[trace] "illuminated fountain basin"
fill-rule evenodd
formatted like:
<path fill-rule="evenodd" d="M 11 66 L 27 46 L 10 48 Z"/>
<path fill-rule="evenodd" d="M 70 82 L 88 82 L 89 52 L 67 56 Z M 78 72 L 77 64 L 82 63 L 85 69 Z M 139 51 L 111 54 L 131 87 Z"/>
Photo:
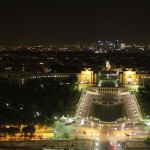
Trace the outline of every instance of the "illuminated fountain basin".
<path fill-rule="evenodd" d="M 124 104 L 124 100 L 116 94 L 104 93 L 106 94 L 102 94 L 99 98 L 93 98 L 90 110 L 90 112 L 89 116 L 93 116 L 91 117 L 96 118 L 101 121 L 110 122 L 116 121 L 119 118 L 123 118 L 124 116 L 123 112 Z"/>

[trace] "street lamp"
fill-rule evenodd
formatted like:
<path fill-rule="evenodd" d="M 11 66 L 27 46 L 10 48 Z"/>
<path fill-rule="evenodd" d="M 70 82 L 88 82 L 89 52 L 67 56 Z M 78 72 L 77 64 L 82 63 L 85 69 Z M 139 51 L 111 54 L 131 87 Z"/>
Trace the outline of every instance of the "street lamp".
<path fill-rule="evenodd" d="M 99 132 L 97 135 L 96 142 L 95 144 L 96 148 L 95 150 L 98 150 L 99 144 L 99 134 L 100 136 Z"/>
<path fill-rule="evenodd" d="M 93 132 L 93 127 L 94 123 L 93 122 L 91 123 L 92 129 L 92 134 Z"/>
<path fill-rule="evenodd" d="M 55 129 L 54 133 L 54 137 L 56 140 L 57 131 Z"/>
<path fill-rule="evenodd" d="M 75 136 L 76 144 L 76 150 L 77 148 L 77 142 L 78 138 L 77 134 L 78 130 L 76 130 L 76 138 Z"/>
<path fill-rule="evenodd" d="M 91 134 L 91 150 L 92 150 L 93 142 L 93 127 L 94 123 L 92 121 L 91 126 L 92 129 Z"/>

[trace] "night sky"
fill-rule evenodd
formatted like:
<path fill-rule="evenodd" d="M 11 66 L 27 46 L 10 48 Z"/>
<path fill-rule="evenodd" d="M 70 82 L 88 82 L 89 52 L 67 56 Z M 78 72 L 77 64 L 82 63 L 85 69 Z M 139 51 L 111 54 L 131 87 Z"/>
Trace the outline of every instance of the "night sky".
<path fill-rule="evenodd" d="M 139 42 L 150 43 L 150 5 L 148 5 L 147 0 L 138 0 L 141 2 L 137 2 L 137 0 L 102 0 L 104 1 L 84 0 L 46 0 L 1 0 L 0 5 L 0 45 L 8 44 L 13 45 L 32 45 L 39 44 L 45 45 L 66 43 L 80 41 L 88 43 L 93 42 L 99 40 L 103 40 L 120 39 L 126 42 Z"/>

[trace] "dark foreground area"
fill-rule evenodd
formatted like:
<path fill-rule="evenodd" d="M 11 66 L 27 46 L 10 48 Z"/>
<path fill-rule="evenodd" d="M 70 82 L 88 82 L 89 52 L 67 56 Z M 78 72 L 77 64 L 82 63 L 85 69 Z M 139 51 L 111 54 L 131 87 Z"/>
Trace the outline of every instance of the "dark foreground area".
<path fill-rule="evenodd" d="M 10 149 L 9 150 L 13 149 L 17 150 L 22 149 L 31 150 L 29 149 L 39 150 L 43 148 L 54 148 L 58 149 L 79 148 L 82 150 L 90 150 L 91 146 L 91 141 L 89 140 L 47 140 L 44 141 L 40 140 L 42 141 L 4 141 L 0 142 L 0 150 Z"/>

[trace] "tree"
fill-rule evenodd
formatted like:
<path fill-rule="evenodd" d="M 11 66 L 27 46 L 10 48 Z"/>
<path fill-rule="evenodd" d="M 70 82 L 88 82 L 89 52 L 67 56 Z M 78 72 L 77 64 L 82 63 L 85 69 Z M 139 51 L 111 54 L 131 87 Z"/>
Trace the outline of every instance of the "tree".
<path fill-rule="evenodd" d="M 30 135 L 30 138 L 32 138 L 35 131 L 35 127 L 31 126 L 27 126 L 22 128 L 22 132 L 25 133 L 25 138 L 29 132 Z"/>
<path fill-rule="evenodd" d="M 68 133 L 64 133 L 63 135 L 65 139 L 68 139 L 69 138 L 69 134 Z"/>
<path fill-rule="evenodd" d="M 20 132 L 19 128 L 11 127 L 7 129 L 7 132 L 11 137 L 12 138 L 18 133 Z"/>
<path fill-rule="evenodd" d="M 146 137 L 148 138 L 144 139 L 144 142 L 147 146 L 148 148 L 150 144 L 150 137 Z"/>
<path fill-rule="evenodd" d="M 3 137 L 3 129 L 4 128 L 0 127 L 0 137 Z"/>
<path fill-rule="evenodd" d="M 148 90 L 149 88 L 149 86 L 147 82 L 145 82 L 144 85 L 145 90 Z"/>
<path fill-rule="evenodd" d="M 57 108 L 60 110 L 62 110 L 64 106 L 64 103 L 62 99 L 58 99 L 57 104 Z"/>

